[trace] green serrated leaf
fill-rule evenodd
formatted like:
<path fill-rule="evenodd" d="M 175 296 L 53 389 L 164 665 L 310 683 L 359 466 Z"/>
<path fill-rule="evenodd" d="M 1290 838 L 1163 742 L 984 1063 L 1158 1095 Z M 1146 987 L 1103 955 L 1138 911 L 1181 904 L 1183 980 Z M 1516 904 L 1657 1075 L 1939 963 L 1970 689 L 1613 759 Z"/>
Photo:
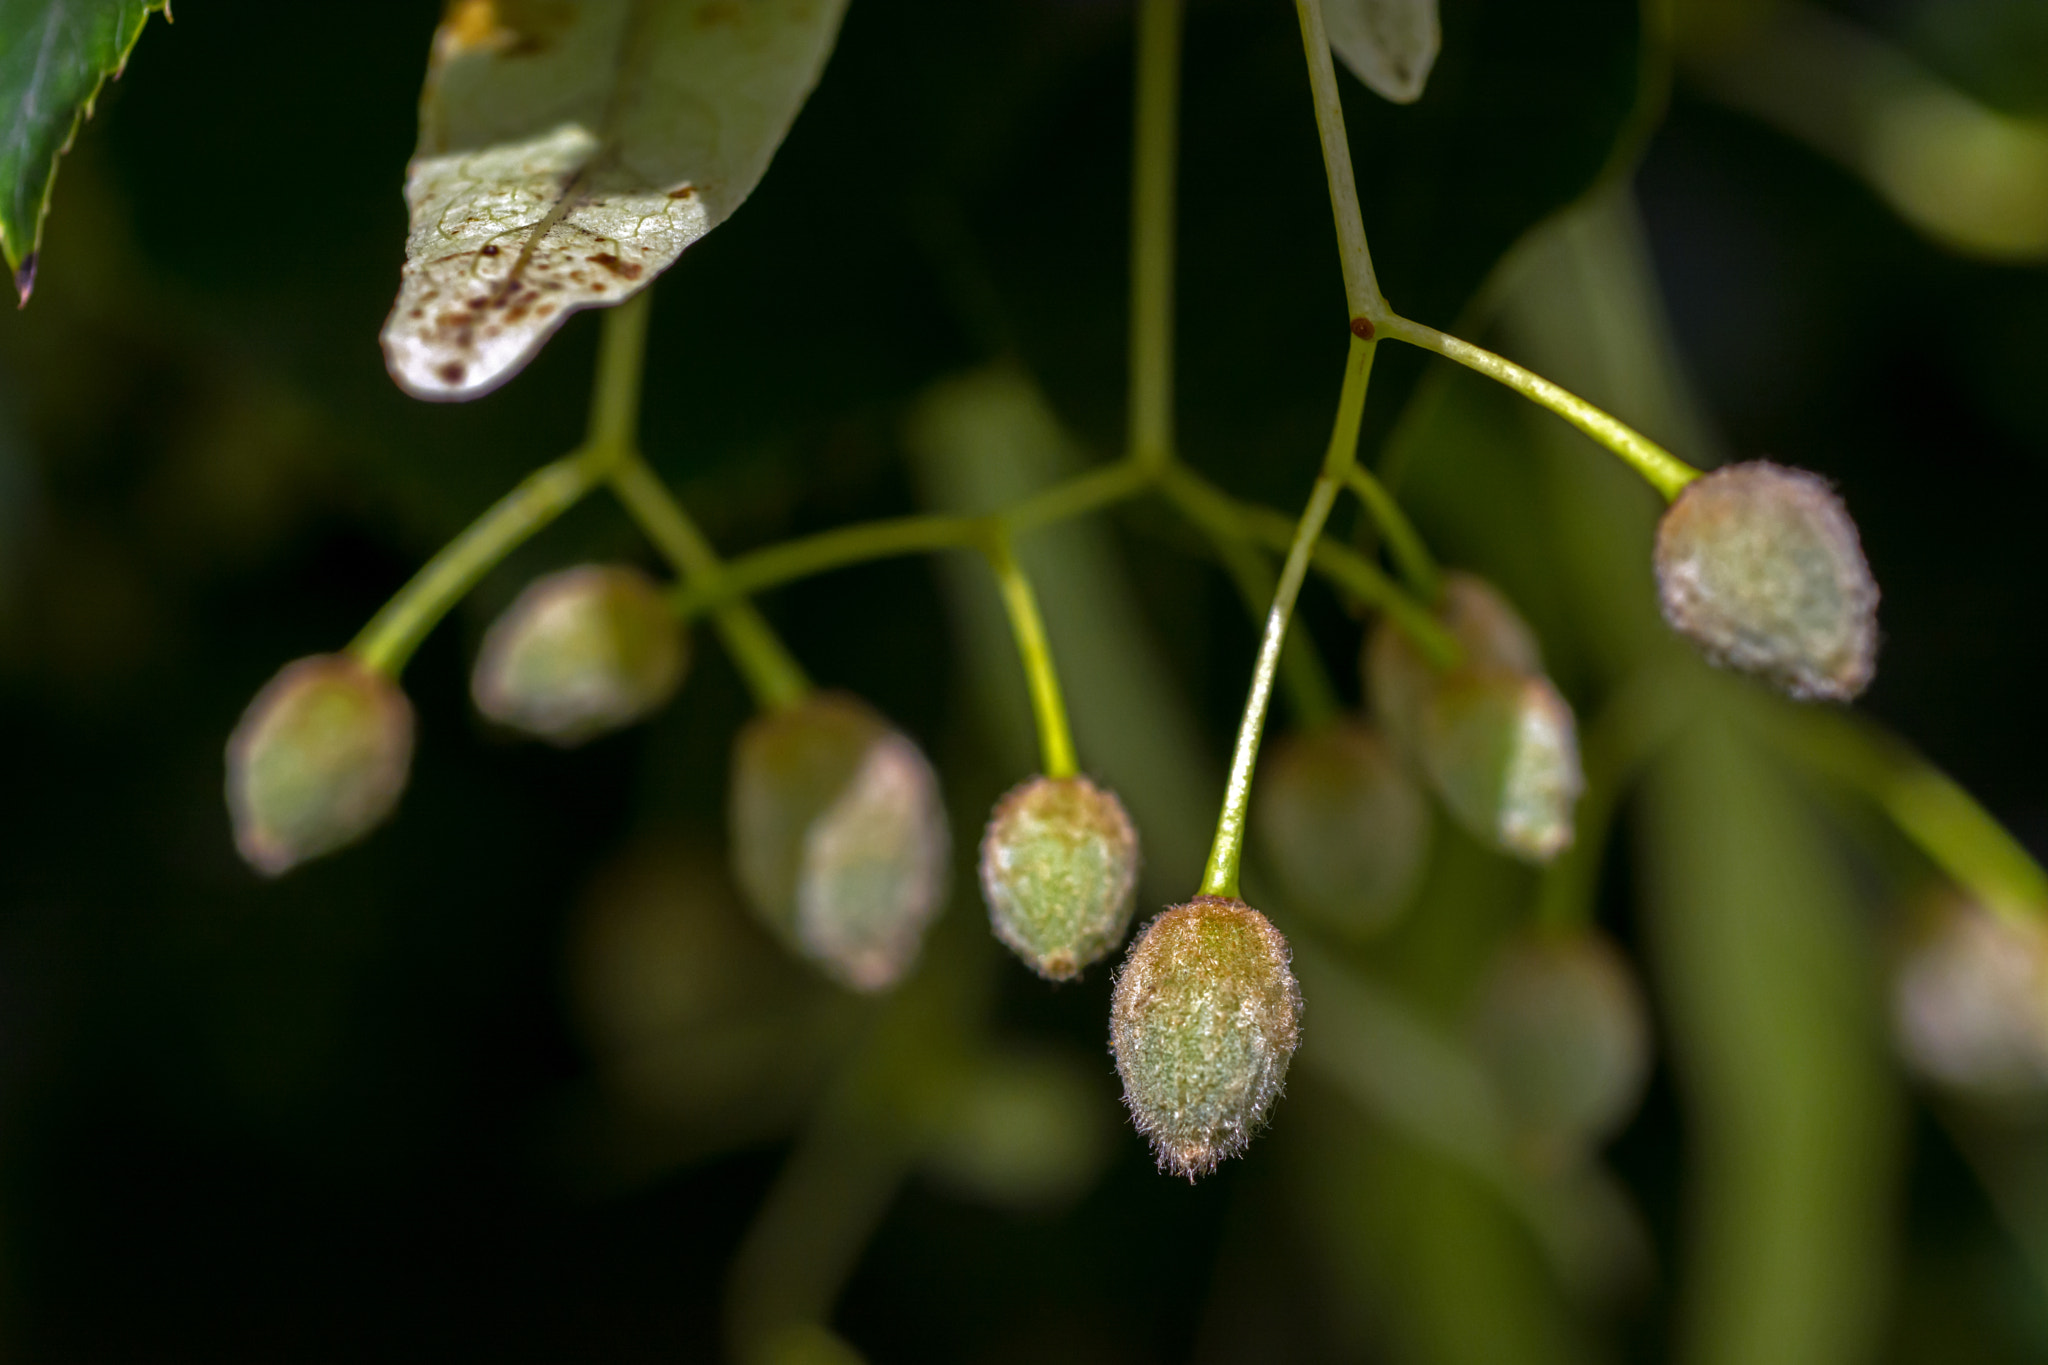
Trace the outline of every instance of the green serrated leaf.
<path fill-rule="evenodd" d="M 48 211 L 60 156 L 68 150 L 81 122 L 90 115 L 102 81 L 121 72 L 150 12 L 168 9 L 168 0 L 0 0 L 0 111 L 4 111 L 7 132 L 0 140 L 0 245 L 23 307 L 32 291 L 43 223 Z"/>
<path fill-rule="evenodd" d="M 575 309 L 616 304 L 647 285 L 690 245 L 730 215 L 754 188 L 816 81 L 836 37 L 846 0 L 453 0 L 436 34 L 421 109 L 421 134 L 406 183 L 411 222 L 399 296 L 381 334 L 388 368 L 400 386 L 421 399 L 458 400 L 479 396 L 513 376 Z"/>
<path fill-rule="evenodd" d="M 1420 98 L 1442 44 L 1437 0 L 1325 0 L 1325 23 L 1332 50 L 1365 85 L 1392 103 L 1411 103 Z"/>

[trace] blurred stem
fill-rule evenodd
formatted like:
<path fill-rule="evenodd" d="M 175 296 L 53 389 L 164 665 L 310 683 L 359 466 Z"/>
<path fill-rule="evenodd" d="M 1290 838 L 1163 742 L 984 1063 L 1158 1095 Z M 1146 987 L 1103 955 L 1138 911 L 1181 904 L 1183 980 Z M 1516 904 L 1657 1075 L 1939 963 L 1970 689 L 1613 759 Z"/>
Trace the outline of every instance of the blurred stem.
<path fill-rule="evenodd" d="M 634 452 L 612 470 L 609 483 L 618 498 L 660 552 L 687 582 L 717 578 L 723 567 L 713 547 L 644 459 Z M 715 626 L 760 706 L 767 709 L 786 709 L 800 703 L 812 688 L 809 680 L 755 607 L 742 600 L 729 600 L 712 611 Z"/>
<path fill-rule="evenodd" d="M 1440 577 L 1439 571 L 1423 540 L 1385 486 L 1362 466 L 1354 465 L 1347 477 L 1347 482 L 1366 508 L 1372 520 L 1386 540 L 1391 554 L 1413 592 L 1425 602 L 1435 602 L 1439 595 Z"/>
<path fill-rule="evenodd" d="M 1381 335 L 1429 350 L 1503 384 L 1553 412 L 1621 458 L 1670 501 L 1701 472 L 1614 417 L 1550 381 L 1494 353 L 1398 315 L 1389 314 L 1378 322 Z"/>
<path fill-rule="evenodd" d="M 1295 0 L 1301 30 L 1339 244 L 1349 313 L 1353 320 L 1366 319 L 1365 336 L 1370 338 L 1375 323 L 1392 313 L 1378 285 L 1362 223 L 1343 112 L 1319 0 Z"/>
<path fill-rule="evenodd" d="M 1424 605 L 1404 591 L 1363 555 L 1331 540 L 1321 540 L 1313 548 L 1311 564 L 1346 595 L 1387 615 L 1432 662 L 1442 667 L 1456 666 L 1461 656 L 1457 642 Z M 1271 509 L 1234 499 L 1191 470 L 1177 464 L 1163 475 L 1163 492 L 1188 520 L 1220 543 L 1226 540 L 1249 542 L 1284 551 L 1294 542 L 1295 524 Z"/>
<path fill-rule="evenodd" d="M 1871 724 L 1841 713 L 1768 704 L 1750 708 L 1772 741 L 1804 764 L 1874 802 L 1912 843 L 1960 887 L 1993 912 L 2014 921 L 2038 923 L 2048 915 L 2048 875 L 2015 838 L 1962 787 L 1899 740 Z"/>
<path fill-rule="evenodd" d="M 1315 649 L 1303 636 L 1290 634 L 1283 647 L 1280 668 L 1280 683 L 1286 689 L 1296 724 L 1304 730 L 1320 729 L 1334 722 L 1342 709 L 1329 675 Z M 1212 533 L 1210 539 L 1254 621 L 1260 620 L 1272 602 L 1276 585 L 1272 569 L 1262 554 L 1242 537 Z"/>
<path fill-rule="evenodd" d="M 1173 282 L 1175 258 L 1175 195 L 1180 58 L 1183 21 L 1183 0 L 1140 0 L 1137 19 L 1132 210 L 1129 364 L 1129 457 L 1140 470 L 1157 472 L 1173 458 Z"/>
<path fill-rule="evenodd" d="M 995 575 L 1027 679 L 1039 737 L 1044 775 L 1055 780 L 1072 777 L 1077 770 L 1074 747 L 1052 654 L 1031 584 L 1016 558 L 1007 531 L 997 525 L 986 538 L 983 551 Z"/>
<path fill-rule="evenodd" d="M 1306 506 L 1296 526 L 1271 607 L 1237 737 L 1223 803 L 1201 889 L 1201 894 L 1237 898 L 1247 810 L 1258 749 L 1289 622 L 1313 553 L 1346 475 L 1355 463 L 1360 423 L 1377 343 L 1353 339 L 1330 444 Z"/>

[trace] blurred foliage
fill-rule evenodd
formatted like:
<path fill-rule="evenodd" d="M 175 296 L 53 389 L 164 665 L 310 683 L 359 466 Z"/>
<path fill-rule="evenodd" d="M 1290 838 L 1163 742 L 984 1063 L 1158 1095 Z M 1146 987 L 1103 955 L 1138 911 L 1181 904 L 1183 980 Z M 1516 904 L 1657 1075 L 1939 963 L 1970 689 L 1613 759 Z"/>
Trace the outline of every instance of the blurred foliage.
<path fill-rule="evenodd" d="M 1548 886 L 1438 817 L 1414 906 L 1370 944 L 1326 941 L 1248 866 L 1246 892 L 1295 938 L 1307 1009 L 1293 1084 L 1250 1154 L 1196 1187 L 1160 1177 L 1120 1116 L 1105 1034 L 1110 973 L 1049 989 L 988 939 L 967 863 L 986 810 L 1032 763 L 1021 676 L 986 575 L 964 557 L 881 562 L 788 588 L 763 604 L 815 677 L 864 696 L 933 755 L 950 803 L 956 889 L 915 977 L 884 1003 L 855 1000 L 805 970 L 738 911 L 723 859 L 728 750 L 748 698 L 707 636 L 679 700 L 649 725 L 569 753 L 510 743 L 467 710 L 467 667 L 488 624 L 536 574 L 584 560 L 652 563 L 622 516 L 593 500 L 492 574 L 407 673 L 420 748 L 398 819 L 359 849 L 265 884 L 235 861 L 220 795 L 222 742 L 250 696 L 284 659 L 340 646 L 438 543 L 582 431 L 596 324 L 578 319 L 504 392 L 454 408 L 407 400 L 384 374 L 376 341 L 403 255 L 403 172 L 435 5 L 423 0 L 344 23 L 320 8 L 221 0 L 156 27 L 65 163 L 29 310 L 0 319 L 0 739 L 11 797 L 0 833 L 0 1347 L 25 1360 L 711 1359 L 727 1329 L 828 1318 L 760 1338 L 778 1358 L 899 1360 L 2018 1361 L 2048 1356 L 2048 1210 L 2037 1119 L 1907 1087 L 1888 1047 L 1883 974 L 1898 925 L 1935 870 L 1775 746 L 1754 690 L 1703 670 L 1658 624 L 1648 566 L 1656 498 L 1581 437 L 1507 393 L 1385 347 L 1364 442 L 1445 564 L 1485 573 L 1529 620 L 1588 737 L 1622 736 L 1592 780 L 1625 827 L 1584 854 L 1585 905 L 1647 980 L 1657 1058 L 1644 1107 L 1596 1161 L 1557 1172 L 1521 1163 L 1468 1032 L 1474 992 Z M 1424 98 L 1395 108 L 1342 78 L 1368 229 L 1392 301 L 1534 365 L 1697 461 L 1773 455 L 1836 481 L 1884 589 L 1885 652 L 1866 708 L 1910 737 L 2037 848 L 2048 838 L 2047 742 L 2024 729 L 2045 663 L 2035 510 L 2048 490 L 2048 274 L 1944 253 L 1848 165 L 1681 74 L 1664 110 L 1661 51 L 1628 0 L 1448 7 Z M 1109 0 L 858 1 L 817 91 L 754 197 L 656 288 L 644 445 L 724 549 L 918 507 L 989 508 L 1115 451 L 1122 436 L 1131 6 Z M 1235 493 L 1293 509 L 1319 460 L 1341 369 L 1342 299 L 1297 30 L 1284 5 L 1194 0 L 1186 33 L 1177 407 L 1186 458 Z M 1122 793 L 1145 842 L 1141 911 L 1193 889 L 1255 641 L 1233 583 L 1180 523 L 1145 503 L 1025 542 L 1087 766 Z M 1982 106 L 2019 118 L 2048 112 L 2048 35 L 2031 0 L 1904 0 L 1833 8 Z M 1353 705 L 1361 624 L 1315 585 L 1300 620 Z"/>

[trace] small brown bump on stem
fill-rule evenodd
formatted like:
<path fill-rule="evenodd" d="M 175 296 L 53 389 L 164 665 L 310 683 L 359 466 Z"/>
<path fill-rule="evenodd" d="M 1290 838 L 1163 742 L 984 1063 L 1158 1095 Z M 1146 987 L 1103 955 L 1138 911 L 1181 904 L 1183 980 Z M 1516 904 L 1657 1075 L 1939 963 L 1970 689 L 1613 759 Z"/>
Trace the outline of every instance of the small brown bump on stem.
<path fill-rule="evenodd" d="M 1375 335 L 1375 327 L 1369 318 L 1362 316 L 1358 316 L 1351 319 L 1349 326 L 1352 334 L 1361 340 L 1372 340 Z"/>

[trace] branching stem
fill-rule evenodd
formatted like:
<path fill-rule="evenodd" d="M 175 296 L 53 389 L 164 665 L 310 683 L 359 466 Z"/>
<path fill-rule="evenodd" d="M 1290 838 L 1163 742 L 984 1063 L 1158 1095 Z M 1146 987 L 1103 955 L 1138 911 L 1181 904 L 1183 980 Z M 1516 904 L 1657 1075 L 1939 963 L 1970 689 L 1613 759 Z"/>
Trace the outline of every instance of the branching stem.
<path fill-rule="evenodd" d="M 1338 237 L 1349 315 L 1376 324 L 1391 311 L 1380 290 L 1363 227 L 1340 96 L 1319 0 L 1295 0 L 1302 33 L 1313 100 Z"/>
<path fill-rule="evenodd" d="M 1201 888 L 1201 894 L 1236 898 L 1252 779 L 1263 726 L 1292 612 L 1326 519 L 1355 460 L 1359 428 L 1377 342 L 1353 340 L 1331 442 L 1305 508 L 1295 528 L 1267 622 L 1236 741 L 1224 799 Z"/>
<path fill-rule="evenodd" d="M 1669 501 L 1702 473 L 1611 415 L 1552 382 L 1492 352 L 1409 319 L 1390 314 L 1377 321 L 1378 334 L 1434 352 L 1502 384 L 1555 413 L 1625 461 Z"/>

